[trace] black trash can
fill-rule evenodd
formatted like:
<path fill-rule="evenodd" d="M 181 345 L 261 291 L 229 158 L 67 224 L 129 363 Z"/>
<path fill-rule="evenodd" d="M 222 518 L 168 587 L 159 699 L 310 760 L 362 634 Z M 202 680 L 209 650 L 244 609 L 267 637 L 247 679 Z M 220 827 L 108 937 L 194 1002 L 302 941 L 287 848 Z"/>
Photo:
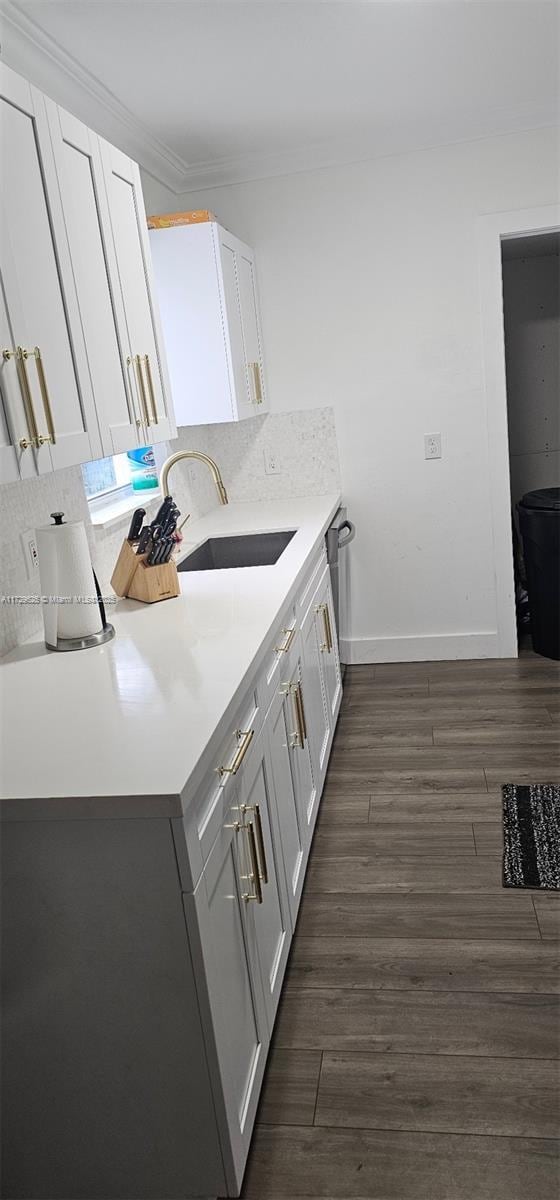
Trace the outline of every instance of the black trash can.
<path fill-rule="evenodd" d="M 533 647 L 536 653 L 552 659 L 560 660 L 560 487 L 542 489 L 526 493 L 517 506 L 523 544 Z"/>

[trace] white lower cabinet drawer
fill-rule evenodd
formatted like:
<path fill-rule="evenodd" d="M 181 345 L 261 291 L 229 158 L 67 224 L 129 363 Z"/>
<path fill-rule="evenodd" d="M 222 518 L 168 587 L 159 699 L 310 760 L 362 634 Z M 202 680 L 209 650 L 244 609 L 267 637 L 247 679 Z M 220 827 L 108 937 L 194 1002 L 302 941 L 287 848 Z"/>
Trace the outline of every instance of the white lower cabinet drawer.
<path fill-rule="evenodd" d="M 258 694 L 260 707 L 265 715 L 268 711 L 270 704 L 286 676 L 287 665 L 291 648 L 297 636 L 298 628 L 294 604 L 285 612 L 277 629 L 260 675 L 258 683 Z"/>
<path fill-rule="evenodd" d="M 225 820 L 232 801 L 236 776 L 245 757 L 252 752 L 254 739 L 258 736 L 262 722 L 262 710 L 258 700 L 257 690 L 255 686 L 239 707 L 236 716 L 229 724 L 228 732 L 215 753 L 213 765 L 188 807 L 184 818 L 176 818 L 172 822 L 179 871 L 183 889 L 188 892 L 193 890 Z"/>

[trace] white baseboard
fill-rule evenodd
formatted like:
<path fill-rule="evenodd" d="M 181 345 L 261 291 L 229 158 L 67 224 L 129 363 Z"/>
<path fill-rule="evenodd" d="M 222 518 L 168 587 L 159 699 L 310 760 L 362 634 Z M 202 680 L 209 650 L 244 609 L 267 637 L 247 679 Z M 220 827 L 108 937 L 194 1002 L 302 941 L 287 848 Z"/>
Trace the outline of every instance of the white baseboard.
<path fill-rule="evenodd" d="M 340 646 L 341 661 L 348 665 L 399 662 L 413 662 L 464 659 L 478 659 L 500 657 L 499 648 L 499 637 L 497 631 L 466 634 L 432 635 L 404 637 L 342 639 Z"/>

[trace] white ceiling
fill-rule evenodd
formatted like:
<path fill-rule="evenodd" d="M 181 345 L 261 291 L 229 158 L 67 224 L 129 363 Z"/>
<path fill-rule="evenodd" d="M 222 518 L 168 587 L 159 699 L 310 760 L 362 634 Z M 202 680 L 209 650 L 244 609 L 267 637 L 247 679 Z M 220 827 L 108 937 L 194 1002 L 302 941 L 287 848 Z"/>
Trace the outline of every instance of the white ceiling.
<path fill-rule="evenodd" d="M 3 58 L 136 157 L 157 178 L 178 192 L 219 184 L 551 124 L 558 120 L 558 2 L 552 0 L 280 0 L 22 0 L 1 0 Z"/>

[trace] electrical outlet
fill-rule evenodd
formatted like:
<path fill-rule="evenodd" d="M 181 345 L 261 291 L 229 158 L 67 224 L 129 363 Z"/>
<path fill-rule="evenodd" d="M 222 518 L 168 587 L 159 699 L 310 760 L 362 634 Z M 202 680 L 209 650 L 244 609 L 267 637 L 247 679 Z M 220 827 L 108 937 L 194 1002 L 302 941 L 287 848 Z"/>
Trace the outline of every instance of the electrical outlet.
<path fill-rule="evenodd" d="M 36 536 L 34 530 L 29 530 L 22 533 L 20 537 L 25 560 L 27 577 L 30 580 L 37 580 L 39 569 L 39 563 Z"/>
<path fill-rule="evenodd" d="M 265 473 L 269 475 L 281 474 L 281 467 L 275 451 L 268 445 L 264 450 L 264 461 Z"/>
<path fill-rule="evenodd" d="M 441 459 L 442 455 L 442 444 L 441 433 L 426 434 L 424 438 L 425 448 L 425 459 Z"/>

